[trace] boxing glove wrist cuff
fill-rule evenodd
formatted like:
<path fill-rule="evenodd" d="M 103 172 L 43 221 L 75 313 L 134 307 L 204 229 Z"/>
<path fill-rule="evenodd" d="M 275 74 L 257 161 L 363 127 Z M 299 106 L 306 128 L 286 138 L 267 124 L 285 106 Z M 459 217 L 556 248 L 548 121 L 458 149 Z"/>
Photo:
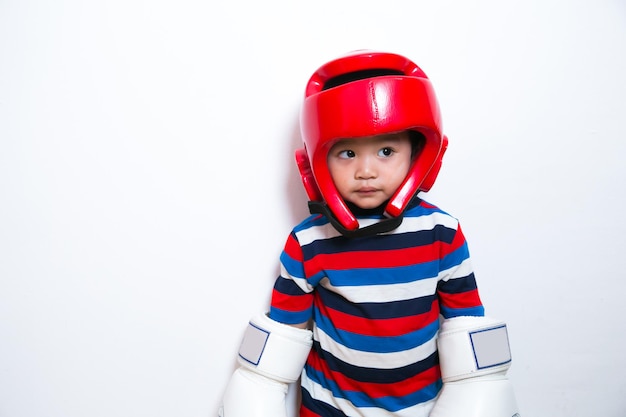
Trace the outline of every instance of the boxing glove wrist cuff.
<path fill-rule="evenodd" d="M 464 316 L 444 320 L 438 337 L 438 345 L 442 378 L 443 382 L 450 382 L 487 375 L 500 373 L 505 374 L 511 363 L 511 356 L 506 323 L 485 317 L 476 317 Z"/>
<path fill-rule="evenodd" d="M 245 333 L 239 351 L 238 362 L 244 367 L 260 374 L 281 382 L 288 383 L 296 381 L 300 375 L 312 345 L 312 331 L 298 328 L 280 323 L 270 319 L 267 315 L 263 314 L 251 319 Z"/>

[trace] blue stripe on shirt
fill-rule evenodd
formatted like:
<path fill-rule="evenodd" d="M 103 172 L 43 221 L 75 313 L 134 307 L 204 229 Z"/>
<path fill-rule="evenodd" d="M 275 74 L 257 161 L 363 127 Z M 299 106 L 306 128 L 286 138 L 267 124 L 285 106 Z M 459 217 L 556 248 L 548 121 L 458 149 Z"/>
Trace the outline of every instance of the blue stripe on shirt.
<path fill-rule="evenodd" d="M 422 279 L 433 278 L 438 277 L 439 267 L 439 260 L 404 266 L 400 266 L 385 268 L 355 268 L 343 270 L 325 270 L 332 286 L 353 286 L 376 285 L 399 284 L 418 281 Z"/>
<path fill-rule="evenodd" d="M 312 309 L 308 309 L 301 311 L 288 311 L 284 310 L 271 306 L 269 313 L 269 317 L 273 320 L 281 323 L 293 325 L 307 322 L 311 317 L 311 313 Z"/>
<path fill-rule="evenodd" d="M 386 353 L 399 352 L 412 349 L 422 345 L 435 337 L 439 327 L 438 319 L 430 323 L 415 331 L 392 337 L 386 337 L 363 335 L 342 330 L 335 328 L 330 320 L 314 306 L 314 314 L 317 326 L 336 342 L 348 348 L 367 352 Z"/>
<path fill-rule="evenodd" d="M 466 243 L 465 243 L 455 250 L 449 253 L 441 259 L 439 269 L 444 271 L 459 265 L 464 261 L 469 258 L 469 251 L 468 247 Z"/>
<path fill-rule="evenodd" d="M 280 254 L 280 261 L 283 266 L 289 275 L 302 278 L 304 277 L 304 264 L 298 260 L 296 260 L 291 257 L 284 251 Z"/>
<path fill-rule="evenodd" d="M 480 316 L 480 317 L 484 316 L 484 308 L 481 304 L 481 306 L 466 308 L 459 309 L 449 308 L 442 305 L 440 307 L 442 316 L 447 319 L 449 318 L 463 316 Z"/>

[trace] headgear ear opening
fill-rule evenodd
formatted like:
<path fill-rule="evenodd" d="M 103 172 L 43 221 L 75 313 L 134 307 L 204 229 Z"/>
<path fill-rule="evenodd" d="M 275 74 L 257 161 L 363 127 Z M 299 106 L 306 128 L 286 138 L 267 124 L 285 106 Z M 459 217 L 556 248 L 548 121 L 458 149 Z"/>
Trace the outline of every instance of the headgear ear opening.
<path fill-rule="evenodd" d="M 299 170 L 305 191 L 310 201 L 321 201 L 323 198 L 315 180 L 307 153 L 305 147 L 300 149 L 296 150 L 295 155 L 296 162 Z"/>
<path fill-rule="evenodd" d="M 324 212 L 343 234 L 355 233 L 359 228 L 359 223 L 338 192 L 332 180 L 327 163 L 328 150 L 337 140 L 391 133 L 408 130 L 416 132 L 423 137 L 423 145 L 416 156 L 407 176 L 386 207 L 385 214 L 389 217 L 401 220 L 402 214 L 413 197 L 420 191 L 428 191 L 436 179 L 447 144 L 447 139 L 442 134 L 441 118 L 438 104 L 432 85 L 425 74 L 415 63 L 398 54 L 369 51 L 356 51 L 321 66 L 310 78 L 306 90 L 300 118 L 304 148 L 296 151 L 296 159 L 307 195 L 315 207 L 325 206 Z M 317 213 L 321 209 L 311 209 Z"/>

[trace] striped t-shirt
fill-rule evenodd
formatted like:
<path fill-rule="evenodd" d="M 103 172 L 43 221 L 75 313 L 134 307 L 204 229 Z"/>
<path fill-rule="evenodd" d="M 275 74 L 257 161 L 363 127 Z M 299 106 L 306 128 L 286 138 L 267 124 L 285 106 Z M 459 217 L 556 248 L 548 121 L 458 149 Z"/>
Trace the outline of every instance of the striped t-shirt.
<path fill-rule="evenodd" d="M 482 316 L 484 312 L 477 289 L 466 241 L 457 220 L 433 205 L 419 200 L 406 211 L 401 226 L 390 232 L 369 237 L 347 238 L 334 229 L 322 215 L 311 216 L 295 227 L 288 238 L 281 256 L 281 272 L 276 281 L 272 295 L 270 318 L 282 323 L 297 324 L 311 320 L 314 343 L 301 378 L 302 394 L 301 417 L 386 416 L 427 417 L 441 386 L 441 380 L 436 343 L 440 315 L 446 318 L 467 315 Z M 380 216 L 358 217 L 362 227 L 379 220 Z"/>

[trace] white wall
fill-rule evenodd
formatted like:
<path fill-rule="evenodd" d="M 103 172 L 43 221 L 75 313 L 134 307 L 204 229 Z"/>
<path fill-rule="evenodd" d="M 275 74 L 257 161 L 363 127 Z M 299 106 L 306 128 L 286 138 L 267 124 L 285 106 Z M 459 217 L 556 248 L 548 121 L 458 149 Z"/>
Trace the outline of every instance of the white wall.
<path fill-rule="evenodd" d="M 214 416 L 248 318 L 266 307 L 278 266 L 278 255 L 292 225 L 306 214 L 305 197 L 291 156 L 300 142 L 297 115 L 305 82 L 316 66 L 351 49 L 382 49 L 406 54 L 420 64 L 435 83 L 451 143 L 440 177 L 428 199 L 460 218 L 469 241 L 487 314 L 508 321 L 514 359 L 510 373 L 524 417 L 624 416 L 626 412 L 624 293 L 626 142 L 626 4 L 620 0 L 432 1 L 260 1 L 0 0 L 0 417 Z"/>

